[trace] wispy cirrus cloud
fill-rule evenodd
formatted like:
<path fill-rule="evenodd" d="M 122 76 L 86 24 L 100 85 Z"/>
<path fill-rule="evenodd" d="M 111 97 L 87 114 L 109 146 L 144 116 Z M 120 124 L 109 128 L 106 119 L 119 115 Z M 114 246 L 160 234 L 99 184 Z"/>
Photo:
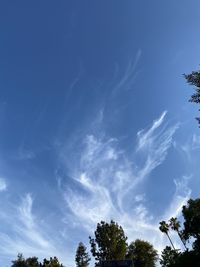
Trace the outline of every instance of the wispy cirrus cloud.
<path fill-rule="evenodd" d="M 18 253 L 23 253 L 26 257 L 33 256 L 37 256 L 41 259 L 45 257 L 48 257 L 56 255 L 62 260 L 65 260 L 64 256 L 58 248 L 58 244 L 55 239 L 51 237 L 46 229 L 47 227 L 41 224 L 41 223 L 33 213 L 33 200 L 32 195 L 28 193 L 21 199 L 21 203 L 17 206 L 12 206 L 12 208 L 7 210 L 6 216 L 2 216 L 10 227 L 10 231 L 6 233 L 0 233 L 0 250 L 1 254 L 5 257 L 11 258 L 9 257 L 15 258 Z"/>
<path fill-rule="evenodd" d="M 198 152 L 200 148 L 200 136 L 196 134 L 192 134 L 194 135 L 189 136 L 187 140 L 186 140 L 184 144 L 179 144 L 175 143 L 175 147 L 180 150 L 186 155 L 187 159 L 187 160 L 191 161 L 195 158 L 192 157 L 194 152 Z"/>
<path fill-rule="evenodd" d="M 77 136 L 78 140 L 74 139 L 64 146 L 59 152 L 62 165 L 66 167 L 63 171 L 67 177 L 57 177 L 60 192 L 62 192 L 64 201 L 61 205 L 67 207 L 61 220 L 61 228 L 56 235 L 52 228 L 53 224 L 42 219 L 38 216 L 35 200 L 31 194 L 25 194 L 20 201 L 9 209 L 0 213 L 1 220 L 10 226 L 10 233 L 5 231 L 0 234 L 0 252 L 6 257 L 16 258 L 17 253 L 22 252 L 26 256 L 36 255 L 40 258 L 56 255 L 65 263 L 73 265 L 74 257 L 74 245 L 69 249 L 66 260 L 63 240 L 68 240 L 74 229 L 73 243 L 77 243 L 83 238 L 81 233 L 91 234 L 99 221 L 113 219 L 122 225 L 130 241 L 139 238 L 150 240 L 159 251 L 167 244 L 167 240 L 159 231 L 159 220 L 167 219 L 171 216 L 179 216 L 182 206 L 190 196 L 191 192 L 188 186 L 189 179 L 185 177 L 174 181 L 174 194 L 170 201 L 163 208 L 163 213 L 159 217 L 148 207 L 149 197 L 145 190 L 141 190 L 141 184 L 152 180 L 152 171 L 164 162 L 171 147 L 175 133 L 178 128 L 178 124 L 171 125 L 167 120 L 166 111 L 148 127 L 138 132 L 135 137 L 136 145 L 132 147 L 132 153 L 128 153 L 120 144 L 120 139 L 108 136 L 103 130 L 104 115 L 101 110 L 100 114 L 92 125 L 91 130 L 85 131 L 85 136 Z"/>
<path fill-rule="evenodd" d="M 141 59 L 142 51 L 143 50 L 139 49 L 138 50 L 133 60 L 130 61 L 122 77 L 117 79 L 117 83 L 112 92 L 112 95 L 114 95 L 123 89 L 124 90 L 130 90 L 138 74 L 137 67 L 140 60 Z M 117 66 L 114 77 L 115 76 L 118 77 L 119 68 L 121 68 L 117 65 L 115 66 Z"/>
<path fill-rule="evenodd" d="M 182 206 L 186 204 L 187 200 L 191 197 L 191 190 L 188 185 L 189 182 L 191 178 L 191 176 L 184 176 L 180 179 L 174 179 L 175 188 L 175 192 L 172 199 L 170 204 L 165 213 L 163 216 L 164 219 L 167 220 L 172 217 L 179 217 L 181 213 L 182 209 Z"/>
<path fill-rule="evenodd" d="M 182 176 L 182 177 L 178 179 L 174 179 L 175 189 L 175 191 L 171 200 L 168 206 L 169 207 L 166 207 L 165 211 L 159 219 L 158 222 L 164 220 L 168 221 L 170 218 L 175 217 L 182 221 L 182 218 L 180 217 L 182 212 L 182 208 L 187 202 L 191 197 L 192 192 L 189 186 L 189 181 L 191 180 L 191 176 Z M 182 244 L 182 243 L 177 235 L 178 234 L 174 231 L 170 231 L 170 235 L 174 244 L 176 249 L 183 249 Z M 159 243 L 159 252 L 162 252 L 161 251 L 166 244 L 170 245 L 168 239 L 166 235 L 162 234 L 161 239 L 163 241 Z"/>
<path fill-rule="evenodd" d="M 138 142 L 136 150 L 138 153 L 142 153 L 145 160 L 144 161 L 143 167 L 139 170 L 139 178 L 145 178 L 154 169 L 160 165 L 165 159 L 167 155 L 168 151 L 172 144 L 173 138 L 173 137 L 175 133 L 179 127 L 178 123 L 174 125 L 170 126 L 167 126 L 167 124 L 164 124 L 165 116 L 166 118 L 167 111 L 164 111 L 158 119 L 153 122 L 151 127 L 149 129 L 145 130 L 146 129 L 140 130 L 137 134 Z"/>
<path fill-rule="evenodd" d="M 168 111 L 164 111 L 159 118 L 155 120 L 150 128 L 151 129 L 149 129 L 145 131 L 145 129 L 140 130 L 137 134 L 138 140 L 137 151 L 140 150 L 141 150 L 152 145 L 153 142 L 155 137 L 154 133 L 162 124 L 166 116 L 167 112 Z"/>
<path fill-rule="evenodd" d="M 23 199 L 22 197 L 22 202 L 18 209 L 18 218 L 21 222 L 21 226 L 17 226 L 17 230 L 25 236 L 32 242 L 34 243 L 41 248 L 45 249 L 49 249 L 53 247 L 52 246 L 50 240 L 46 239 L 45 238 L 41 232 L 36 222 L 36 218 L 34 218 L 34 216 L 32 212 L 33 200 L 32 196 L 30 194 L 26 194 L 26 195 Z"/>
<path fill-rule="evenodd" d="M 7 184 L 5 178 L 0 177 L 0 192 L 3 191 L 5 191 L 7 188 Z"/>
<path fill-rule="evenodd" d="M 166 111 L 164 111 L 158 119 L 154 121 L 148 129 L 143 129 L 137 133 L 137 145 L 133 149 L 133 153 L 130 155 L 120 147 L 120 140 L 106 136 L 105 133 L 95 133 L 86 135 L 81 144 L 81 149 L 76 151 L 76 161 L 74 165 L 68 164 L 66 157 L 63 162 L 68 168 L 69 175 L 74 182 L 78 185 L 79 189 L 75 190 L 68 185 L 64 193 L 64 197 L 68 207 L 74 216 L 74 220 L 80 221 L 85 228 L 90 232 L 100 220 L 107 220 L 114 219 L 122 225 L 130 239 L 139 238 L 147 239 L 151 242 L 160 250 L 163 246 L 165 241 L 159 231 L 158 224 L 160 218 L 154 217 L 152 211 L 148 209 L 147 203 L 148 199 L 145 192 L 139 192 L 139 185 L 146 179 L 151 179 L 151 172 L 165 161 L 167 155 L 173 141 L 174 134 L 178 128 L 178 124 L 170 125 L 166 121 Z M 180 205 L 184 202 L 179 199 L 186 199 L 189 195 L 177 189 L 174 197 L 166 208 L 176 203 Z M 143 159 L 138 162 L 138 157 Z M 178 181 L 175 186 L 178 188 Z M 159 248 L 157 243 L 160 242 Z M 163 211 L 163 215 L 167 212 Z"/>

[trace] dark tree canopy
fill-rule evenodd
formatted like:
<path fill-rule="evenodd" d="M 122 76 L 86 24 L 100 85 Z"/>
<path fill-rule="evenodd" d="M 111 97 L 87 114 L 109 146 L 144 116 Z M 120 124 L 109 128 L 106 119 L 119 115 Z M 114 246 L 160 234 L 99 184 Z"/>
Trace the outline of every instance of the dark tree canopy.
<path fill-rule="evenodd" d="M 160 262 L 161 266 L 166 267 L 170 267 L 174 266 L 177 261 L 177 259 L 179 255 L 178 251 L 173 249 L 169 246 L 165 246 L 167 247 L 162 251 L 161 258 Z"/>
<path fill-rule="evenodd" d="M 42 267 L 63 267 L 65 266 L 61 264 L 57 258 L 58 257 L 50 257 L 50 259 L 49 260 L 45 259 L 43 261 Z"/>
<path fill-rule="evenodd" d="M 109 224 L 103 221 L 99 222 L 97 226 L 95 233 L 95 238 L 93 238 L 89 237 L 91 246 L 91 252 L 93 256 L 94 256 L 96 261 L 96 265 L 98 265 L 101 260 L 119 260 L 124 259 L 126 254 L 127 248 L 127 238 L 125 235 L 123 228 L 113 221 L 112 220 Z"/>
<path fill-rule="evenodd" d="M 186 251 L 182 253 L 177 251 L 175 251 L 170 247 L 166 247 L 163 251 L 161 257 L 160 263 L 162 267 L 199 267 L 200 265 L 200 258 L 198 254 L 194 251 Z"/>
<path fill-rule="evenodd" d="M 36 257 L 30 257 L 26 259 L 24 258 L 22 254 L 18 254 L 17 259 L 17 260 L 12 261 L 12 263 L 11 267 L 39 267 L 42 265 L 38 262 L 38 258 Z"/>
<path fill-rule="evenodd" d="M 169 224 L 164 221 L 161 221 L 160 224 L 159 230 L 167 235 L 168 238 L 174 250 L 175 250 L 175 248 L 171 239 L 169 235 L 169 226 L 170 228 Z"/>
<path fill-rule="evenodd" d="M 179 221 L 175 218 L 171 218 L 169 221 L 169 225 L 172 230 L 176 231 L 185 248 L 185 251 L 178 251 L 173 248 L 169 247 L 165 248 L 162 253 L 160 262 L 162 267 L 183 267 L 187 266 L 198 267 L 200 266 L 200 199 L 189 199 L 187 205 L 183 206 L 182 211 L 184 221 L 183 222 L 183 226 L 181 230 L 181 225 Z M 186 243 L 190 243 L 190 250 L 186 247 Z"/>
<path fill-rule="evenodd" d="M 37 257 L 30 257 L 32 258 L 27 258 L 26 261 L 27 266 L 30 267 L 41 267 L 41 262 L 40 264 Z"/>
<path fill-rule="evenodd" d="M 183 232 L 185 239 L 190 239 L 188 238 L 193 237 L 195 240 L 193 244 L 193 247 L 200 251 L 200 199 L 197 199 L 193 200 L 191 199 L 187 202 L 189 203 L 185 206 L 183 206 L 183 210 L 182 211 L 184 219 L 184 230 Z"/>
<path fill-rule="evenodd" d="M 127 252 L 127 259 L 132 259 L 134 263 L 134 267 L 154 267 L 156 266 L 156 262 L 158 257 L 157 252 L 154 248 L 149 242 L 137 239 L 129 245 Z"/>
<path fill-rule="evenodd" d="M 199 104 L 200 102 L 200 71 L 194 71 L 190 74 L 184 74 L 185 79 L 186 79 L 189 84 L 195 87 L 195 93 L 193 94 L 192 95 L 190 99 L 188 100 L 191 102 L 193 102 Z M 200 127 L 200 117 L 198 117 L 196 118 L 199 124 Z"/>
<path fill-rule="evenodd" d="M 87 249 L 82 242 L 80 242 L 76 251 L 75 262 L 76 262 L 76 266 L 79 267 L 87 267 L 89 265 L 90 259 L 88 252 L 87 254 Z"/>
<path fill-rule="evenodd" d="M 18 254 L 17 259 L 17 260 L 12 261 L 12 263 L 11 267 L 63 267 L 65 266 L 61 264 L 56 257 L 50 257 L 50 259 L 49 260 L 45 259 L 44 258 L 43 263 L 41 263 L 39 262 L 37 257 L 30 257 L 25 259 L 22 254 Z"/>

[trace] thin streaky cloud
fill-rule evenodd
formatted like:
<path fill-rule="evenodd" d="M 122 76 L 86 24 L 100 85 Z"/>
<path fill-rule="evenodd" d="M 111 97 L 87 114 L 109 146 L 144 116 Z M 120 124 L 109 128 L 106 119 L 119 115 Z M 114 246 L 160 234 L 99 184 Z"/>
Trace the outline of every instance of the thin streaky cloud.
<path fill-rule="evenodd" d="M 175 188 L 175 192 L 172 201 L 171 199 L 171 203 L 165 213 L 163 217 L 163 218 L 167 220 L 172 217 L 178 217 L 181 215 L 182 207 L 182 206 L 186 204 L 188 199 L 191 197 L 191 190 L 188 185 L 189 182 L 191 178 L 191 176 L 184 176 L 180 179 L 174 179 Z"/>
<path fill-rule="evenodd" d="M 70 97 L 73 92 L 73 91 L 77 86 L 80 81 L 82 75 L 84 70 L 82 64 L 80 64 L 78 73 L 77 74 L 74 79 L 73 79 L 69 85 L 66 90 L 65 98 L 66 100 Z"/>
<path fill-rule="evenodd" d="M 143 130 L 138 131 L 137 135 L 138 139 L 137 151 L 148 145 L 149 145 L 150 141 L 151 142 L 153 134 L 154 134 L 155 130 L 161 126 L 164 120 L 167 113 L 167 111 L 165 110 L 158 119 L 155 120 L 149 130 L 141 129 Z"/>
<path fill-rule="evenodd" d="M 38 218 L 33 213 L 33 204 L 34 202 L 31 194 L 27 193 L 24 197 L 22 197 L 21 202 L 17 207 L 13 207 L 13 211 L 6 211 L 13 213 L 9 215 L 10 233 L 0 233 L 0 252 L 4 255 L 8 257 L 15 257 L 19 253 L 23 253 L 25 257 L 33 256 L 37 255 L 41 259 L 45 257 L 49 257 L 55 255 L 57 255 L 62 261 L 66 262 L 66 259 L 63 253 L 62 248 L 59 251 L 58 246 L 58 241 L 55 237 L 55 239 L 49 238 L 50 234 L 46 231 L 47 226 L 40 224 Z"/>
<path fill-rule="evenodd" d="M 117 80 L 116 84 L 112 92 L 112 95 L 114 95 L 120 91 L 121 89 L 124 90 L 130 89 L 130 87 L 133 83 L 135 79 L 138 72 L 136 70 L 138 64 L 140 60 L 142 54 L 142 50 L 140 49 L 139 49 L 136 54 L 135 58 L 131 61 L 129 63 L 125 71 L 124 75 L 123 75 L 120 80 L 117 76 L 118 71 L 119 73 L 119 66 L 117 66 L 115 75 L 114 76 Z"/>
<path fill-rule="evenodd" d="M 143 143 L 143 147 L 142 150 L 143 155 L 146 155 L 146 159 L 143 167 L 140 171 L 140 175 L 139 176 L 144 178 L 146 176 L 154 169 L 161 164 L 165 159 L 167 155 L 168 151 L 168 150 L 171 146 L 173 141 L 173 137 L 180 125 L 176 124 L 175 124 L 163 132 L 159 132 L 154 135 L 151 135 L 147 138 L 145 138 L 145 143 Z M 138 148 L 137 151 L 138 153 Z"/>
<path fill-rule="evenodd" d="M 133 150 L 135 159 L 128 156 L 120 147 L 120 140 L 111 137 L 107 138 L 105 134 L 98 133 L 88 134 L 83 141 L 81 151 L 77 148 L 80 153 L 75 164 L 70 168 L 70 176 L 80 186 L 81 190 L 73 190 L 69 185 L 64 193 L 64 198 L 69 209 L 74 216 L 74 222 L 77 223 L 81 222 L 86 231 L 91 232 L 99 221 L 114 219 L 122 225 L 130 239 L 128 240 L 133 240 L 138 237 L 149 240 L 157 247 L 158 242 L 160 242 L 159 251 L 163 248 L 166 243 L 158 229 L 159 219 L 153 216 L 147 206 L 148 199 L 144 192 L 139 194 L 138 185 L 145 179 L 151 179 L 151 172 L 165 161 L 168 152 L 173 142 L 173 138 L 175 133 L 178 128 L 178 124 L 170 126 L 166 123 L 164 123 L 167 113 L 165 110 L 158 119 L 154 121 L 150 129 L 140 131 L 137 135 L 138 145 Z M 169 211 L 171 205 L 179 205 L 183 203 L 182 198 L 186 199 L 190 195 L 186 194 L 179 195 L 180 190 L 176 190 L 175 195 L 167 208 Z M 135 168 L 136 165 L 134 161 L 141 152 L 145 161 Z M 131 209 L 126 207 L 131 204 Z M 64 164 L 68 165 L 67 160 Z M 135 198 L 131 197 L 135 195 Z"/>
<path fill-rule="evenodd" d="M 0 177 L 0 192 L 3 191 L 5 191 L 7 188 L 7 184 L 5 178 Z"/>
<path fill-rule="evenodd" d="M 19 217 L 24 224 L 25 224 L 28 229 L 32 229 L 34 226 L 34 219 L 32 213 L 32 208 L 33 200 L 30 194 L 25 194 L 27 195 L 23 198 L 22 199 L 22 203 L 19 207 L 18 209 L 19 211 Z"/>

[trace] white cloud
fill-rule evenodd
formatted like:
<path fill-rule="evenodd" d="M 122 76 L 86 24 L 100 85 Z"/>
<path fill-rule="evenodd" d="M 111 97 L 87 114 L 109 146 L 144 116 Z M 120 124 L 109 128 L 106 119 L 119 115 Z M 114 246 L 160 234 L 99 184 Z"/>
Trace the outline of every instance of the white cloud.
<path fill-rule="evenodd" d="M 5 179 L 1 177 L 0 178 L 0 192 L 3 191 L 5 191 L 7 188 L 7 184 Z"/>
<path fill-rule="evenodd" d="M 192 140 L 192 145 L 193 149 L 199 149 L 200 147 L 200 135 L 194 134 L 193 133 Z"/>
<path fill-rule="evenodd" d="M 198 156 L 195 156 L 195 153 L 198 153 L 200 150 L 200 136 L 196 134 L 192 134 L 194 135 L 189 135 L 189 136 L 186 141 L 183 142 L 185 143 L 176 142 L 174 145 L 178 152 L 185 156 L 186 156 L 187 163 L 194 163 L 194 161 L 197 161 L 198 163 Z"/>
<path fill-rule="evenodd" d="M 187 202 L 191 197 L 191 190 L 188 185 L 189 179 L 190 181 L 191 176 L 183 176 L 182 178 L 174 180 L 175 187 L 175 191 L 173 196 L 168 206 L 165 211 L 159 219 L 158 222 L 163 220 L 168 221 L 170 218 L 175 217 L 179 219 L 180 221 L 182 220 L 181 216 L 182 208 Z M 177 235 L 174 231 L 170 231 L 170 235 L 174 245 L 176 249 L 183 249 L 182 244 L 182 243 Z M 166 235 L 162 234 L 161 238 L 163 242 L 160 243 L 158 250 L 160 254 L 162 250 L 165 245 L 170 245 Z"/>
<path fill-rule="evenodd" d="M 130 61 L 126 69 L 124 74 L 123 75 L 120 79 L 117 77 L 117 83 L 112 92 L 112 94 L 116 94 L 117 93 L 121 90 L 129 90 L 133 84 L 138 74 L 138 71 L 136 71 L 137 66 L 140 60 L 142 54 L 142 50 L 140 49 L 139 48 L 136 54 L 134 59 Z M 117 76 L 118 76 L 119 68 L 121 68 L 117 65 L 115 76 Z"/>
<path fill-rule="evenodd" d="M 47 225 L 42 225 L 33 214 L 33 199 L 31 194 L 27 194 L 23 197 L 19 207 L 14 206 L 12 210 L 8 210 L 5 212 L 10 213 L 8 220 L 6 216 L 6 222 L 9 227 L 9 233 L 0 233 L 0 253 L 6 257 L 10 257 L 15 258 L 18 253 L 23 253 L 25 257 L 33 256 L 37 256 L 41 259 L 45 257 L 48 257 L 56 255 L 63 261 L 67 261 L 63 253 L 63 248 L 59 250 L 58 245 L 56 238 L 50 236 L 47 230 Z"/>
<path fill-rule="evenodd" d="M 18 211 L 19 209 L 19 217 L 24 224 L 25 224 L 27 228 L 32 229 L 34 226 L 34 221 L 32 213 L 32 208 L 33 200 L 30 194 L 28 194 L 22 199 L 22 203 L 20 207 L 19 205 Z"/>
<path fill-rule="evenodd" d="M 172 217 L 179 217 L 181 213 L 182 209 L 182 206 L 186 204 L 187 200 L 190 198 L 191 194 L 191 190 L 188 185 L 189 179 L 190 181 L 191 176 L 184 176 L 180 179 L 174 179 L 175 188 L 176 188 L 175 192 L 170 204 L 163 217 L 166 221 L 167 220 Z"/>
<path fill-rule="evenodd" d="M 178 128 L 178 124 L 170 126 L 165 123 L 166 111 L 161 114 L 161 115 L 152 125 L 149 129 L 138 132 L 137 137 L 137 148 L 133 148 L 134 154 L 134 159 L 129 157 L 120 147 L 120 141 L 114 138 L 106 138 L 105 134 L 91 134 L 86 136 L 81 147 L 78 154 L 76 153 L 76 164 L 68 164 L 66 157 L 64 164 L 68 166 L 69 175 L 76 183 L 78 182 L 80 189 L 74 190 L 68 185 L 64 195 L 68 207 L 74 215 L 74 221 L 81 222 L 83 226 L 90 232 L 95 229 L 96 223 L 102 220 L 108 220 L 113 219 L 123 226 L 130 241 L 136 238 L 146 239 L 153 243 L 160 251 L 166 243 L 165 239 L 158 229 L 159 225 L 158 218 L 154 218 L 147 207 L 148 198 L 143 192 L 138 193 L 138 185 L 150 176 L 151 172 L 158 166 L 163 163 L 172 144 L 174 134 Z M 174 205 L 177 198 L 179 201 L 181 197 L 177 191 L 172 201 Z M 133 161 L 142 156 L 143 161 L 137 164 Z M 189 196 L 184 194 L 184 199 Z"/>
<path fill-rule="evenodd" d="M 67 176 L 72 178 L 70 181 L 60 174 L 57 175 L 57 180 L 59 192 L 63 192 L 67 210 L 62 221 L 67 227 L 63 229 L 60 229 L 57 237 L 53 236 L 48 227 L 50 225 L 42 223 L 37 214 L 37 208 L 34 200 L 31 194 L 27 194 L 23 196 L 19 205 L 15 205 L 13 211 L 8 211 L 6 217 L 1 216 L 1 219 L 7 221 L 12 233 L 0 233 L 0 253 L 14 257 L 16 256 L 18 252 L 23 252 L 25 256 L 37 255 L 41 258 L 56 255 L 65 263 L 73 265 L 74 252 L 70 251 L 65 259 L 64 247 L 59 242 L 64 239 L 68 238 L 73 234 L 69 232 L 69 227 L 76 229 L 78 233 L 84 231 L 91 235 L 98 221 L 114 219 L 124 228 L 126 234 L 131 241 L 137 238 L 145 239 L 153 243 L 156 248 L 160 251 L 168 242 L 164 235 L 158 229 L 160 220 L 168 219 L 172 216 L 179 216 L 182 206 L 190 196 L 191 191 L 188 187 L 188 179 L 185 177 L 179 180 L 174 180 L 175 190 L 174 196 L 169 202 L 162 215 L 158 218 L 148 206 L 149 198 L 140 185 L 149 179 L 152 179 L 151 172 L 164 162 L 171 146 L 173 142 L 173 137 L 179 125 L 169 125 L 166 121 L 166 116 L 167 112 L 165 110 L 161 115 L 149 128 L 139 131 L 136 137 L 137 145 L 132 150 L 134 152 L 129 154 L 120 147 L 120 140 L 106 136 L 101 127 L 103 122 L 102 118 L 95 121 L 95 125 L 99 123 L 99 127 L 91 127 L 99 130 L 87 133 L 83 139 L 73 142 L 64 146 L 60 152 L 63 163 L 66 167 Z M 73 237 L 73 242 L 80 241 L 78 238 L 83 237 Z"/>
<path fill-rule="evenodd" d="M 145 200 L 145 194 L 139 194 L 135 196 L 135 200 L 136 202 L 140 202 Z"/>
<path fill-rule="evenodd" d="M 164 122 L 165 117 L 167 113 L 165 110 L 158 119 L 154 121 L 152 125 L 149 129 L 145 130 L 145 129 L 140 130 L 137 134 L 137 143 L 136 152 L 142 156 L 143 160 L 141 166 L 139 166 L 137 173 L 137 179 L 135 180 L 135 184 L 142 181 L 145 178 L 157 167 L 163 163 L 167 155 L 168 151 L 171 146 L 173 142 L 173 137 L 175 133 L 179 126 L 178 124 L 173 125 L 168 127 Z"/>
<path fill-rule="evenodd" d="M 146 131 L 144 129 L 140 130 L 137 134 L 138 138 L 138 142 L 137 151 L 147 147 L 151 146 L 156 136 L 154 136 L 154 134 L 155 130 L 159 128 L 162 124 L 164 120 L 167 113 L 167 111 L 164 111 L 158 119 L 154 121 L 150 129 Z"/>

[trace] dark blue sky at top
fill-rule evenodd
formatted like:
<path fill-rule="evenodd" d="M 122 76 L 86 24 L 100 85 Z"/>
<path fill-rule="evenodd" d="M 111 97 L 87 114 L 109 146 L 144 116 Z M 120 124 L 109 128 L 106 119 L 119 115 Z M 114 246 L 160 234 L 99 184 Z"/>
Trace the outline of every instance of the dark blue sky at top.
<path fill-rule="evenodd" d="M 178 123 L 181 125 L 174 141 L 174 148 L 170 147 L 166 162 L 150 172 L 153 179 L 147 179 L 138 188 L 138 194 L 144 192 L 149 198 L 147 206 L 155 216 L 162 212 L 163 206 L 167 205 L 174 195 L 173 179 L 186 175 L 194 177 L 190 185 L 194 196 L 198 196 L 198 152 L 200 139 L 197 125 L 194 120 L 198 108 L 186 102 L 192 91 L 186 84 L 182 74 L 199 68 L 200 59 L 200 36 L 199 32 L 200 18 L 200 4 L 198 0 L 186 1 L 135 0 L 65 1 L 23 1 L 1 1 L 0 6 L 0 178 L 6 179 L 7 189 L 0 193 L 0 201 L 5 203 L 5 207 L 11 206 L 27 193 L 32 194 L 37 217 L 44 218 L 50 211 L 50 228 L 62 227 L 62 222 L 57 220 L 55 216 L 61 216 L 64 208 L 62 204 L 64 192 L 68 186 L 81 193 L 81 186 L 74 182 L 69 171 L 74 168 L 74 162 L 81 166 L 85 136 L 92 135 L 103 140 L 111 138 L 118 140 L 117 149 L 126 151 L 124 156 L 132 160 L 131 164 L 140 165 L 144 160 L 146 154 L 136 155 L 137 132 L 142 129 L 148 129 L 164 110 L 168 111 L 166 124 L 161 131 L 161 135 L 170 125 Z M 182 153 L 187 143 L 193 142 L 194 148 L 187 159 Z M 76 240 L 66 241 L 74 248 L 79 240 L 78 236 Z M 103 162 L 96 166 L 96 173 L 108 163 Z M 82 229 L 80 225 L 72 230 L 80 235 Z M 5 258 L 7 263 L 7 253 L 0 252 Z M 162 204 L 158 202 L 162 193 Z M 60 243 L 65 244 L 64 238 Z M 156 209 L 152 210 L 156 202 Z"/>
<path fill-rule="evenodd" d="M 114 75 L 116 62 L 120 66 L 121 72 L 125 71 L 128 62 L 134 58 L 138 49 L 142 49 L 143 57 L 139 67 L 143 70 L 137 86 L 139 92 L 134 93 L 133 99 L 142 98 L 143 107 L 140 111 L 145 109 L 152 113 L 152 106 L 168 105 L 174 101 L 165 95 L 177 91 L 172 95 L 176 97 L 179 88 L 170 88 L 170 75 L 173 75 L 172 71 L 168 72 L 170 67 L 162 64 L 168 59 L 173 60 L 176 53 L 190 41 L 194 43 L 199 39 L 195 31 L 198 27 L 198 9 L 194 5 L 182 3 L 182 8 L 172 1 L 164 2 L 156 1 L 145 3 L 141 1 L 111 1 L 107 2 L 101 1 L 61 1 L 56 4 L 52 1 L 38 1 L 30 3 L 24 1 L 5 3 L 1 5 L 1 86 L 4 90 L 1 96 L 2 102 L 8 102 L 9 109 L 16 116 L 11 115 L 13 123 L 8 125 L 11 134 L 15 129 L 16 140 L 19 143 L 25 129 L 34 127 L 32 122 L 37 119 L 42 109 L 46 109 L 44 116 L 46 120 L 39 125 L 42 133 L 49 132 L 55 134 L 60 122 L 61 115 L 68 110 L 70 103 L 66 104 L 70 85 L 80 71 L 83 77 L 81 82 L 70 94 L 74 106 L 79 104 L 79 109 L 75 111 L 71 117 L 76 120 L 76 126 L 81 119 L 79 115 L 87 117 L 92 107 L 91 98 L 104 102 L 109 90 L 106 86 L 96 89 L 97 85 L 103 81 L 110 81 Z M 156 87 L 157 96 L 153 95 L 152 87 Z M 122 101 L 127 101 L 127 93 L 122 97 Z M 114 99 L 111 104 L 115 104 L 118 100 Z M 193 21 L 192 28 L 190 22 L 192 16 Z"/>

